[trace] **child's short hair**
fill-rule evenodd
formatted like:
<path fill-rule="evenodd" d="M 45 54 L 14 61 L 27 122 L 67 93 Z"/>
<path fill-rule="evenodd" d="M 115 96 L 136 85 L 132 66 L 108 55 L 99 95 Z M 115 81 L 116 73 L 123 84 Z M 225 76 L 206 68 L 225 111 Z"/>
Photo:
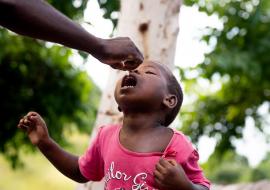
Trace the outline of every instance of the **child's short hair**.
<path fill-rule="evenodd" d="M 166 126 L 169 126 L 173 121 L 176 117 L 181 107 L 183 100 L 183 94 L 182 89 L 179 83 L 173 74 L 167 66 L 163 64 L 157 63 L 162 66 L 161 67 L 163 70 L 166 76 L 165 76 L 167 80 L 167 87 L 169 92 L 177 97 L 177 103 L 175 107 L 165 116 L 165 120 L 163 124 Z"/>

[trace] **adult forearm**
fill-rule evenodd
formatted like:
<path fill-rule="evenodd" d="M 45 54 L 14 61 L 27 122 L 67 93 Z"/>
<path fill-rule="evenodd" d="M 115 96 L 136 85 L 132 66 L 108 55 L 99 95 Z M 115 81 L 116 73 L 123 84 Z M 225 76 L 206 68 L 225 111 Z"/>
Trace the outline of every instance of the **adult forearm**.
<path fill-rule="evenodd" d="M 65 151 L 56 143 L 51 139 L 50 138 L 46 140 L 41 142 L 37 145 L 39 149 L 45 156 L 61 173 L 77 182 L 82 183 L 87 182 L 87 181 L 82 175 L 79 170 L 78 161 L 78 157 L 71 154 Z"/>
<path fill-rule="evenodd" d="M 88 52 L 92 54 L 96 53 L 97 46 L 101 43 L 101 40 L 92 35 L 85 31 L 82 27 L 75 23 L 55 9 L 47 3 L 43 1 L 39 0 L 0 0 L 0 25 L 1 25 L 17 33 L 35 38 L 58 43 L 62 44 L 66 46 Z"/>

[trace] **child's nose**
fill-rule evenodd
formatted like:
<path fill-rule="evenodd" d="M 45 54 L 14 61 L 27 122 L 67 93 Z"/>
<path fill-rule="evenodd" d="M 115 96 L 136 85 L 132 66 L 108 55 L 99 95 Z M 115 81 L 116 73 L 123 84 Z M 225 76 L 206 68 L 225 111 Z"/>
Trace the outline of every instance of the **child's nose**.
<path fill-rule="evenodd" d="M 139 73 L 138 69 L 134 69 L 134 70 L 129 71 L 129 73 L 134 73 L 139 74 Z"/>

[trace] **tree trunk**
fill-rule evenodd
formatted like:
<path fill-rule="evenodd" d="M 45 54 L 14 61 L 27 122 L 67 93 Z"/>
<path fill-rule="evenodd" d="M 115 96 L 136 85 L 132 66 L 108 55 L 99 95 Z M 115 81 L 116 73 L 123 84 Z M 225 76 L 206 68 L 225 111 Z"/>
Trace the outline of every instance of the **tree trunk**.
<path fill-rule="evenodd" d="M 117 31 L 118 36 L 129 36 L 139 48 L 143 52 L 145 59 L 155 60 L 161 63 L 169 66 L 169 68 L 173 69 L 176 43 L 179 29 L 179 23 L 178 19 L 180 10 L 181 0 L 134 0 L 130 1 L 126 0 L 121 0 L 121 8 Z M 118 111 L 116 103 L 114 99 L 114 90 L 116 81 L 122 76 L 124 72 L 112 70 L 109 78 L 110 80 L 107 87 L 103 93 L 95 127 L 92 134 L 92 138 L 96 135 L 97 129 L 102 125 L 112 123 L 120 123 L 122 120 L 122 114 Z M 83 185 L 79 185 L 78 189 L 82 190 L 86 190 L 95 189 L 93 190 L 103 189 L 103 185 L 100 183 L 90 183 Z"/>

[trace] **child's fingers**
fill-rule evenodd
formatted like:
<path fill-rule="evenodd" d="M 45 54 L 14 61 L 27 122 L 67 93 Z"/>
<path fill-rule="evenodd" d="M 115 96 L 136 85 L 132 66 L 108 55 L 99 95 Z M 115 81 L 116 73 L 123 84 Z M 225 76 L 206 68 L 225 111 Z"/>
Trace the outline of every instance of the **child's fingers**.
<path fill-rule="evenodd" d="M 160 188 L 161 186 L 162 188 L 163 184 L 159 178 L 155 177 L 155 181 Z"/>
<path fill-rule="evenodd" d="M 165 173 L 166 169 L 167 168 L 165 168 L 159 163 L 157 163 L 156 166 L 156 170 L 161 173 Z"/>
<path fill-rule="evenodd" d="M 27 116 L 34 116 L 38 115 L 37 112 L 31 111 L 29 112 L 28 112 Z"/>
<path fill-rule="evenodd" d="M 22 127 L 22 123 L 20 121 L 19 124 L 18 123 L 17 128 L 21 129 Z"/>
<path fill-rule="evenodd" d="M 167 160 L 161 157 L 159 161 L 160 165 L 164 167 L 165 168 L 172 166 L 171 165 Z"/>
<path fill-rule="evenodd" d="M 17 125 L 18 128 L 26 132 L 30 131 L 29 130 L 29 126 L 27 126 L 22 123 L 21 123 Z"/>
<path fill-rule="evenodd" d="M 33 123 L 29 120 L 27 116 L 24 116 L 21 120 L 20 118 L 19 124 L 17 126 L 18 128 L 23 130 L 24 131 L 28 133 L 31 129 L 33 125 Z"/>
<path fill-rule="evenodd" d="M 33 125 L 37 120 L 39 116 L 40 117 L 38 113 L 34 112 L 29 112 L 27 115 L 27 119 L 32 122 Z"/>
<path fill-rule="evenodd" d="M 26 121 L 25 118 L 21 118 L 23 119 L 20 119 L 18 126 L 21 125 L 27 125 L 28 123 L 27 119 Z"/>
<path fill-rule="evenodd" d="M 24 118 L 22 123 L 27 126 L 30 126 L 31 124 L 31 122 L 27 119 L 29 118 Z"/>
<path fill-rule="evenodd" d="M 22 119 L 24 118 L 20 119 L 19 124 L 23 123 L 24 119 Z"/>
<path fill-rule="evenodd" d="M 154 172 L 154 178 L 159 187 L 163 187 L 166 186 L 167 182 L 167 181 L 164 176 L 164 175 L 159 172 L 156 170 Z"/>
<path fill-rule="evenodd" d="M 155 179 L 159 179 L 157 180 L 161 181 L 163 180 L 163 174 L 157 170 L 155 170 L 153 174 L 154 174 Z"/>
<path fill-rule="evenodd" d="M 35 115 L 29 115 L 31 116 L 27 116 L 27 119 L 32 122 L 36 122 L 34 120 L 38 117 Z"/>
<path fill-rule="evenodd" d="M 29 113 L 25 116 L 29 119 L 33 119 L 34 116 L 38 116 L 39 115 L 35 112 L 32 111 L 28 112 Z"/>
<path fill-rule="evenodd" d="M 171 165 L 176 166 L 179 164 L 173 159 L 168 159 L 170 160 L 167 160 Z"/>

